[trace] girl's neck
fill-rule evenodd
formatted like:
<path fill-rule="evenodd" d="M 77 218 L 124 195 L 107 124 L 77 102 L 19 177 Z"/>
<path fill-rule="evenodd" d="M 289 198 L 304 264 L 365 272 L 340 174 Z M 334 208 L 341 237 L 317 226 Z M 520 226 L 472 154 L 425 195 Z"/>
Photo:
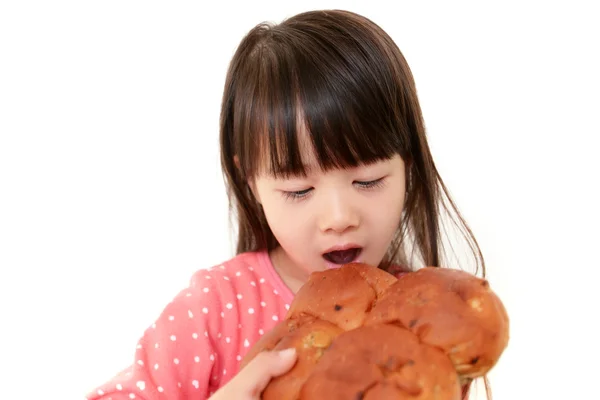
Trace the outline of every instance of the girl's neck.
<path fill-rule="evenodd" d="M 295 294 L 296 294 L 302 285 L 308 280 L 308 276 L 299 269 L 294 267 L 295 264 L 289 258 L 283 249 L 279 246 L 269 252 L 269 256 L 272 264 L 275 270 L 289 289 Z"/>

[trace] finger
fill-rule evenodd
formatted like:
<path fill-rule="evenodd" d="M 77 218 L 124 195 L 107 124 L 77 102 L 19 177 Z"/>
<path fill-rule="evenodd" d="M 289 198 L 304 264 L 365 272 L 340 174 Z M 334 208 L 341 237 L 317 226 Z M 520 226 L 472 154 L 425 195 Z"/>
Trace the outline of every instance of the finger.
<path fill-rule="evenodd" d="M 280 351 L 263 352 L 258 355 L 246 366 L 242 372 L 245 375 L 243 380 L 251 384 L 250 392 L 254 395 L 259 395 L 266 387 L 271 379 L 285 373 L 291 369 L 296 362 L 297 356 L 295 348 L 292 348 Z"/>

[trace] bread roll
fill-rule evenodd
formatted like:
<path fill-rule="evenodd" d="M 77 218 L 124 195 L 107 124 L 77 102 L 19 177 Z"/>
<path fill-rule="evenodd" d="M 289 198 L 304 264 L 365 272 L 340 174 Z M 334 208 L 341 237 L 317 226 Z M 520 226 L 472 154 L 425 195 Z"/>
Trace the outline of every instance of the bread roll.
<path fill-rule="evenodd" d="M 464 378 L 476 378 L 485 375 L 495 364 L 508 343 L 508 318 L 505 308 L 496 294 L 492 292 L 487 281 L 460 270 L 428 267 L 406 275 L 392 284 L 365 318 L 365 325 L 388 323 L 396 323 L 417 335 L 422 342 L 442 349 L 452 361 L 458 373 Z"/>
<path fill-rule="evenodd" d="M 457 399 L 460 394 L 460 387 L 457 374 L 452 364 L 442 351 L 430 346 L 421 346 L 417 337 L 407 330 L 390 324 L 378 324 L 347 331 L 338 336 L 313 368 L 313 372 L 302 387 L 300 399 L 327 399 L 331 400 L 362 399 L 425 399 L 448 400 Z"/>
<path fill-rule="evenodd" d="M 310 315 L 333 323 L 345 330 L 353 329 L 362 325 L 370 309 L 374 303 L 397 279 L 393 276 L 380 269 L 371 267 L 366 264 L 347 264 L 342 268 L 313 273 L 305 284 L 300 288 L 293 301 L 285 318 L 292 319 L 302 315 Z"/>
<path fill-rule="evenodd" d="M 289 372 L 272 380 L 262 395 L 262 399 L 293 400 L 309 399 L 344 400 L 369 399 L 460 400 L 461 384 L 484 375 L 496 364 L 508 344 L 509 320 L 504 306 L 487 281 L 461 270 L 428 267 L 396 277 L 377 268 L 365 264 L 353 263 L 336 269 L 313 273 L 296 295 L 285 318 L 253 345 L 242 361 L 242 369 L 260 352 L 296 347 L 299 360 Z"/>

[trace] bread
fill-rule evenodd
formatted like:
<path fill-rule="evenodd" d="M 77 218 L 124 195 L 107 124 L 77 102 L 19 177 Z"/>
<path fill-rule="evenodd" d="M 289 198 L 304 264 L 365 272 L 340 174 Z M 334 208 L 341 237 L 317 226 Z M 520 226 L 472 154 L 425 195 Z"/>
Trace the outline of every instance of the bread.
<path fill-rule="evenodd" d="M 311 399 L 342 400 L 351 399 L 460 400 L 462 384 L 486 374 L 495 366 L 509 342 L 509 321 L 505 307 L 486 281 L 462 270 L 428 267 L 396 277 L 377 268 L 365 264 L 353 263 L 336 269 L 313 273 L 296 295 L 285 318 L 251 347 L 242 361 L 242 369 L 260 352 L 296 347 L 299 360 L 289 372 L 272 380 L 262 394 L 263 399 L 292 400 Z"/>

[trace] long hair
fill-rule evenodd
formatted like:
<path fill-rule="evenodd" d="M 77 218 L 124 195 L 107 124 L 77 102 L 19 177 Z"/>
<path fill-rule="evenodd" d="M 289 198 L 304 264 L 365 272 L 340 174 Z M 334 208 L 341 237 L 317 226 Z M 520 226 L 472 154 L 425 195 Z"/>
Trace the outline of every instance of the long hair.
<path fill-rule="evenodd" d="M 264 22 L 251 29 L 241 41 L 230 63 L 223 93 L 220 126 L 221 163 L 230 202 L 231 215 L 237 218 L 237 253 L 265 249 L 270 250 L 279 245 L 267 223 L 264 213 L 249 188 L 248 181 L 265 162 L 276 175 L 302 175 L 306 172 L 299 151 L 298 132 L 301 125 L 306 128 L 321 168 L 326 169 L 352 166 L 388 158 L 398 153 L 406 163 L 407 194 L 401 222 L 388 254 L 380 267 L 385 269 L 392 264 L 415 267 L 419 264 L 431 266 L 449 266 L 448 226 L 457 228 L 463 244 L 467 245 L 478 269 L 485 275 L 485 264 L 479 245 L 451 197 L 434 163 L 427 141 L 423 118 L 412 73 L 406 60 L 394 41 L 376 24 L 363 16 L 348 11 L 329 10 L 300 13 L 277 24 Z"/>

